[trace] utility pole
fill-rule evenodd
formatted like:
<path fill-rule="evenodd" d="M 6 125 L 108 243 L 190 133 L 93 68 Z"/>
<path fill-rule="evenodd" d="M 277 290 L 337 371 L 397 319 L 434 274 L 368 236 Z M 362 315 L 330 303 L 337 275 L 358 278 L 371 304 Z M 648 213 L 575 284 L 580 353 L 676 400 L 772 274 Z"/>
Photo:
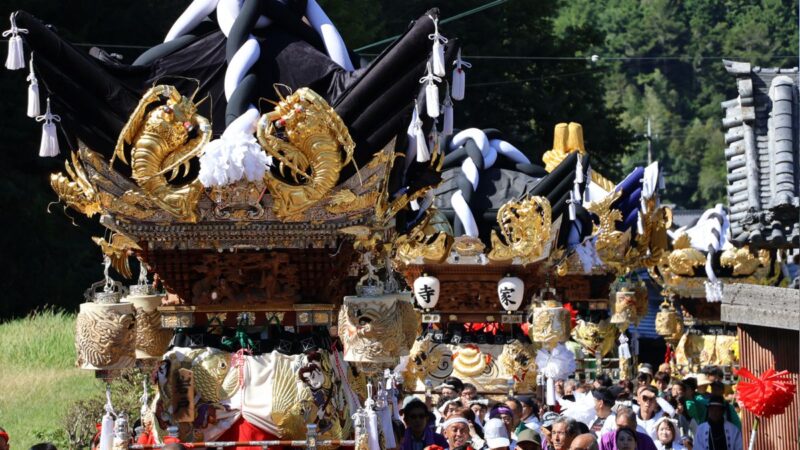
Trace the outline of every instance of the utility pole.
<path fill-rule="evenodd" d="M 651 120 L 648 116 L 647 123 L 647 133 L 645 137 L 646 137 L 648 143 L 647 150 L 647 162 L 649 166 L 652 162 L 653 160 L 652 153 L 652 143 L 651 124 Z"/>

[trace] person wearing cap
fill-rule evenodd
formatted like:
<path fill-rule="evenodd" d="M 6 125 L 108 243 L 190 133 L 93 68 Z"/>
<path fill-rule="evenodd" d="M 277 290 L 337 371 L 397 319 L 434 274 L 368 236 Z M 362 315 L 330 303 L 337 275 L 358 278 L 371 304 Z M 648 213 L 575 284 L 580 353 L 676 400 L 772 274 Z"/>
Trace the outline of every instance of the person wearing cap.
<path fill-rule="evenodd" d="M 547 411 L 542 417 L 542 422 L 541 426 L 540 433 L 542 440 L 542 448 L 546 450 L 553 450 L 552 441 L 552 427 L 554 423 L 560 416 L 556 413 L 552 411 Z"/>
<path fill-rule="evenodd" d="M 406 428 L 405 432 L 401 441 L 401 450 L 421 450 L 430 445 L 437 445 L 447 448 L 448 444 L 447 440 L 441 435 L 435 432 L 429 425 L 430 412 L 424 402 L 411 396 L 404 399 L 400 413 Z"/>
<path fill-rule="evenodd" d="M 707 409 L 707 421 L 698 427 L 694 441 L 694 450 L 741 450 L 743 447 L 741 431 L 729 421 L 725 420 L 724 414 L 726 408 L 724 399 L 721 396 L 715 395 L 709 398 Z"/>
<path fill-rule="evenodd" d="M 636 414 L 630 407 L 622 407 L 618 409 L 616 417 L 616 428 L 603 434 L 600 440 L 599 445 L 600 450 L 616 450 L 616 443 L 617 431 L 621 429 L 625 429 L 633 431 L 636 443 L 636 450 L 657 450 L 652 438 L 637 424 Z"/>
<path fill-rule="evenodd" d="M 503 449 L 507 450 L 512 449 L 512 442 L 509 436 L 505 423 L 500 418 L 492 418 L 487 421 L 484 427 L 484 439 L 486 442 L 486 448 L 491 450 L 498 449 Z"/>
<path fill-rule="evenodd" d="M 725 416 L 726 420 L 730 422 L 736 426 L 741 431 L 741 421 L 738 414 L 735 409 L 731 402 L 725 401 L 726 408 L 725 412 Z M 712 396 L 719 396 L 724 399 L 725 386 L 723 382 L 719 379 L 713 381 L 710 385 L 710 392 Z"/>
<path fill-rule="evenodd" d="M 598 439 L 606 432 L 615 429 L 616 416 L 612 411 L 612 407 L 615 405 L 616 399 L 611 390 L 606 388 L 592 390 L 592 395 L 594 398 L 594 407 L 596 416 L 589 429 Z"/>
<path fill-rule="evenodd" d="M 637 378 L 638 386 L 650 385 L 652 383 L 653 379 L 655 373 L 652 365 L 648 363 L 642 363 L 639 367 Z"/>
<path fill-rule="evenodd" d="M 656 388 L 650 385 L 640 386 L 637 392 L 638 411 L 637 414 L 637 422 L 653 440 L 657 440 L 656 425 L 657 421 L 665 414 L 658 403 L 658 392 Z"/>
<path fill-rule="evenodd" d="M 541 437 L 538 431 L 529 428 L 525 428 L 519 434 L 518 432 L 518 437 L 515 450 L 541 450 L 542 446 L 541 441 Z"/>

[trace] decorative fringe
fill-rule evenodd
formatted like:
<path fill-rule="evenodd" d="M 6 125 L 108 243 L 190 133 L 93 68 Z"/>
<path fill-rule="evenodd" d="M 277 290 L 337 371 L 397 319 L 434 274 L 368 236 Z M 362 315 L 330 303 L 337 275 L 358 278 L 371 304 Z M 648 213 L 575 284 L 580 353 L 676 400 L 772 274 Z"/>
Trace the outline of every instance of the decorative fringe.
<path fill-rule="evenodd" d="M 434 81 L 441 82 L 441 79 L 433 74 L 430 61 L 427 66 L 428 74 L 420 79 L 420 84 L 425 84 L 426 110 L 427 115 L 432 118 L 437 118 L 439 115 L 439 97 L 438 88 Z"/>
<path fill-rule="evenodd" d="M 461 50 L 458 50 L 456 61 L 454 61 L 455 68 L 452 73 L 453 83 L 451 95 L 453 99 L 459 101 L 464 99 L 465 93 L 465 75 L 464 68 L 472 68 L 471 64 L 461 59 Z"/>
<path fill-rule="evenodd" d="M 721 302 L 723 295 L 722 289 L 723 289 L 721 281 L 717 277 L 713 269 L 713 261 L 716 250 L 710 246 L 706 258 L 705 271 L 709 280 L 704 283 L 706 292 L 706 301 L 710 303 L 717 302 Z"/>
<path fill-rule="evenodd" d="M 446 89 L 446 94 L 443 103 L 443 125 L 442 134 L 445 136 L 452 136 L 454 129 L 453 127 L 454 123 L 454 114 L 453 103 L 450 94 L 450 87 L 448 82 Z"/>
<path fill-rule="evenodd" d="M 46 110 L 45 114 L 36 117 L 36 122 L 44 122 L 42 126 L 42 137 L 40 145 L 39 156 L 42 157 L 53 157 L 58 155 L 60 151 L 57 134 L 56 122 L 60 122 L 60 116 L 52 114 L 49 97 L 48 96 Z"/>
<path fill-rule="evenodd" d="M 33 59 L 33 54 L 31 54 L 30 63 L 30 72 L 26 80 L 30 82 L 28 89 L 28 95 L 27 116 L 34 119 L 41 114 L 38 81 L 34 72 Z"/>
<path fill-rule="evenodd" d="M 29 30 L 18 28 L 15 21 L 15 13 L 11 13 L 10 18 L 11 28 L 3 32 L 2 36 L 8 39 L 8 53 L 5 65 L 8 70 L 17 70 L 25 67 L 24 54 L 22 40 L 19 34 L 27 34 Z"/>
<path fill-rule="evenodd" d="M 423 122 L 418 116 L 418 106 L 415 104 L 415 109 L 417 118 L 413 125 L 414 133 L 414 138 L 416 142 L 416 158 L 417 162 L 423 163 L 430 160 L 430 154 L 422 128 Z"/>
<path fill-rule="evenodd" d="M 438 25 L 438 18 L 434 18 L 433 16 L 429 16 L 433 22 L 435 29 L 434 33 L 429 35 L 428 38 L 433 41 L 432 58 L 432 70 L 433 74 L 439 77 L 445 76 L 444 44 L 448 42 L 447 38 L 443 37 L 439 32 Z"/>

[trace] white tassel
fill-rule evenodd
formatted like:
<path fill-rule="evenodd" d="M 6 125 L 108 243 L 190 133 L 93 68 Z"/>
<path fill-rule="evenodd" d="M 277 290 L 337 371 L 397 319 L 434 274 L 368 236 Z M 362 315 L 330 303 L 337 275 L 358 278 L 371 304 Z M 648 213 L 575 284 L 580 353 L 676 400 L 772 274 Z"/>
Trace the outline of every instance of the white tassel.
<path fill-rule="evenodd" d="M 50 100 L 48 96 L 46 110 L 45 114 L 36 117 L 36 122 L 44 122 L 42 126 L 42 137 L 40 145 L 39 156 L 42 157 L 52 157 L 57 156 L 60 152 L 57 134 L 56 122 L 60 122 L 60 116 L 51 113 Z"/>
<path fill-rule="evenodd" d="M 31 54 L 30 65 L 30 72 L 26 80 L 30 82 L 28 88 L 28 95 L 27 116 L 34 119 L 41 114 L 40 107 L 40 103 L 38 81 L 35 74 L 33 64 L 33 54 Z"/>
<path fill-rule="evenodd" d="M 19 34 L 27 34 L 29 30 L 16 27 L 15 17 L 15 13 L 12 13 L 10 17 L 11 27 L 9 30 L 3 32 L 2 36 L 8 39 L 8 53 L 5 65 L 8 70 L 17 70 L 25 67 L 24 54 L 22 40 Z"/>
<path fill-rule="evenodd" d="M 546 400 L 547 404 L 552 406 L 556 404 L 554 381 L 551 377 L 547 377 L 546 382 Z"/>
<path fill-rule="evenodd" d="M 454 116 L 453 118 L 454 113 L 452 100 L 450 94 L 449 82 L 446 87 L 446 94 L 443 103 L 443 125 L 442 134 L 445 136 L 452 136 L 454 129 Z"/>
<path fill-rule="evenodd" d="M 440 77 L 445 76 L 444 44 L 446 44 L 448 40 L 439 33 L 438 26 L 438 18 L 434 18 L 433 16 L 429 16 L 433 22 L 435 29 L 434 33 L 429 35 L 428 38 L 433 41 L 432 59 L 433 63 L 433 74 Z"/>
<path fill-rule="evenodd" d="M 459 101 L 464 99 L 465 93 L 465 73 L 464 68 L 472 68 L 471 64 L 461 59 L 461 51 L 459 48 L 456 61 L 454 61 L 455 68 L 452 73 L 453 83 L 451 95 L 453 99 Z"/>
<path fill-rule="evenodd" d="M 629 342 L 628 337 L 622 334 L 619 339 L 620 344 L 618 348 L 618 354 L 619 358 L 623 360 L 632 358 L 631 354 L 630 349 L 628 342 Z"/>
<path fill-rule="evenodd" d="M 111 403 L 111 394 L 110 389 L 108 386 L 106 392 L 107 400 L 105 407 L 106 414 L 103 416 L 101 424 L 101 432 L 99 442 L 99 450 L 112 450 L 114 437 L 114 422 L 113 407 Z"/>
<path fill-rule="evenodd" d="M 581 162 L 581 157 L 578 157 L 577 160 L 576 167 L 575 184 L 579 184 L 584 182 L 584 177 L 582 161 Z"/>
<path fill-rule="evenodd" d="M 414 135 L 416 143 L 416 158 L 417 162 L 423 163 L 430 160 L 430 153 L 427 146 L 426 139 L 423 132 L 422 128 L 423 122 L 418 116 L 414 124 Z M 417 107 L 415 104 L 415 110 Z"/>
<path fill-rule="evenodd" d="M 438 88 L 434 81 L 441 82 L 441 79 L 432 73 L 432 67 L 430 61 L 427 66 L 428 70 L 428 74 L 420 79 L 420 83 L 424 84 L 426 83 L 425 89 L 426 105 L 426 112 L 429 117 L 434 118 L 438 117 L 440 112 L 439 109 L 439 97 Z"/>

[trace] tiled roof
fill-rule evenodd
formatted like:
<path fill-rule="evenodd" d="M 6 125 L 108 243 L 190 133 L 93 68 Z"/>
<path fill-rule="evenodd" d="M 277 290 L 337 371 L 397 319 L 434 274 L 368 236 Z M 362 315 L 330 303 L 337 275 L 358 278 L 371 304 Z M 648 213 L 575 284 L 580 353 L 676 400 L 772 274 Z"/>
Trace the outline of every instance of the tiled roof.
<path fill-rule="evenodd" d="M 736 77 L 738 97 L 721 103 L 725 115 L 722 121 L 725 133 L 727 172 L 731 228 L 731 241 L 738 246 L 748 244 L 756 248 L 781 248 L 800 247 L 800 141 L 797 124 L 800 115 L 797 80 L 798 68 L 784 69 L 752 67 L 749 63 L 724 61 L 727 71 Z"/>

